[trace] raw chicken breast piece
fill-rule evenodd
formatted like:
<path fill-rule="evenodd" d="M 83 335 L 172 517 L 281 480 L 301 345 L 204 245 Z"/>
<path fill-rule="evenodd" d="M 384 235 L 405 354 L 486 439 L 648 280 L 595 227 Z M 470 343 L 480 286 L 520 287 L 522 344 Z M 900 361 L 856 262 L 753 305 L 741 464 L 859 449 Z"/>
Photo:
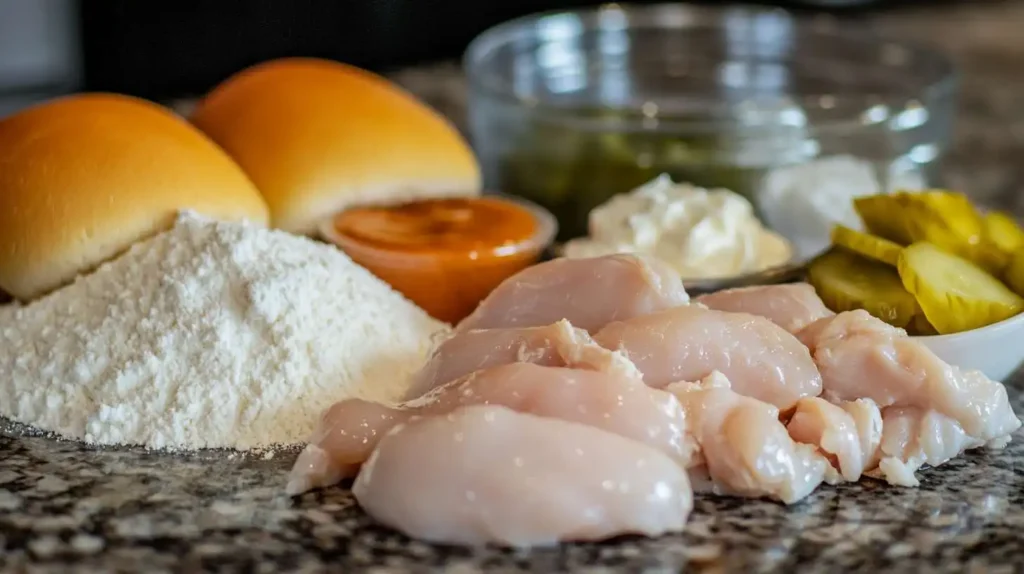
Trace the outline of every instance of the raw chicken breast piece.
<path fill-rule="evenodd" d="M 795 337 L 767 319 L 747 314 L 716 311 L 697 305 L 687 305 L 608 325 L 594 336 L 595 342 L 609 349 L 623 351 L 638 367 L 649 385 L 659 388 L 676 381 L 697 381 L 717 370 L 729 379 L 735 392 L 772 404 L 785 411 L 791 408 L 802 397 L 818 395 L 821 391 L 821 379 L 808 350 Z"/>
<path fill-rule="evenodd" d="M 530 267 L 505 280 L 483 301 L 473 313 L 458 325 L 457 330 L 534 327 L 548 325 L 564 318 L 578 328 L 593 332 L 613 321 L 626 319 L 689 303 L 689 299 L 679 274 L 661 261 L 632 254 L 617 254 L 602 257 L 575 259 L 560 258 Z"/>
<path fill-rule="evenodd" d="M 414 416 L 444 414 L 466 405 L 485 404 L 501 405 L 518 411 L 585 424 L 636 440 L 660 451 L 683 466 L 687 465 L 697 446 L 687 433 L 685 416 L 676 398 L 669 393 L 648 387 L 640 378 L 621 371 L 592 371 L 540 366 L 528 363 L 513 363 L 480 371 L 436 389 L 425 396 L 395 408 L 354 398 L 339 402 L 327 411 L 316 434 L 295 462 L 286 490 L 292 494 L 332 484 L 355 474 L 383 436 L 392 428 Z"/>
<path fill-rule="evenodd" d="M 808 397 L 800 400 L 786 427 L 791 437 L 798 442 L 816 446 L 846 481 L 856 482 L 866 470 L 872 469 L 877 462 L 877 452 L 882 436 L 882 417 L 877 405 L 867 399 L 835 405 L 819 397 Z"/>
<path fill-rule="evenodd" d="M 750 314 L 767 318 L 792 334 L 796 334 L 808 325 L 823 318 L 831 317 L 836 314 L 828 309 L 816 293 L 813 287 L 806 283 L 771 285 L 747 287 L 724 290 L 697 297 L 695 301 L 715 310 Z"/>
<path fill-rule="evenodd" d="M 586 425 L 517 412 L 504 407 L 479 405 L 461 408 L 446 415 L 416 418 L 394 429 L 383 439 L 354 482 L 353 493 L 360 504 L 373 518 L 414 538 L 431 542 L 464 545 L 497 544 L 516 547 L 549 546 L 564 541 L 600 540 L 626 534 L 660 535 L 683 530 L 692 506 L 692 493 L 685 470 L 665 454 L 644 444 Z"/>
<path fill-rule="evenodd" d="M 867 474 L 898 486 L 916 487 L 920 484 L 914 473 L 924 465 L 938 466 L 970 449 L 981 447 L 985 442 L 968 435 L 956 421 L 935 411 L 911 407 L 888 407 L 883 414 L 883 433 L 880 448 L 881 459 L 876 469 Z"/>
<path fill-rule="evenodd" d="M 828 462 L 812 445 L 796 443 L 778 418 L 778 409 L 768 404 L 732 391 L 728 378 L 716 372 L 697 383 L 675 383 L 667 387 L 681 402 L 686 413 L 688 428 L 701 448 L 690 469 L 692 482 L 710 485 L 714 493 L 750 497 L 769 497 L 790 504 L 805 498 L 827 477 L 835 474 Z"/>
<path fill-rule="evenodd" d="M 597 370 L 621 370 L 628 375 L 640 375 L 632 363 L 596 344 L 586 331 L 572 327 L 568 321 L 563 320 L 551 325 L 525 328 L 472 330 L 456 333 L 442 342 L 435 350 L 426 364 L 413 378 L 405 399 L 416 398 L 431 390 L 479 370 L 516 362 L 526 362 L 549 366 L 561 366 Z"/>
<path fill-rule="evenodd" d="M 942 361 L 925 346 L 908 337 L 903 330 L 892 327 L 864 311 L 850 311 L 808 326 L 805 336 L 814 351 L 814 358 L 822 377 L 824 398 L 835 403 L 868 397 L 881 408 L 893 406 L 933 410 L 955 421 L 971 437 L 986 443 L 993 441 L 1004 444 L 1010 434 L 1021 426 L 1021 422 L 1013 412 L 1004 386 L 975 371 L 963 371 Z"/>

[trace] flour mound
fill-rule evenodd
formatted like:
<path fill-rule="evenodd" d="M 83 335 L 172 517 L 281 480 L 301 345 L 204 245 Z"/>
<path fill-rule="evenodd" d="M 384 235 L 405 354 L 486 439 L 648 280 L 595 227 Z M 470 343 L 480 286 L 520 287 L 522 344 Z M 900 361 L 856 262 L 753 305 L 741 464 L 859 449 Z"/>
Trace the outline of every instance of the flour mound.
<path fill-rule="evenodd" d="M 402 396 L 412 372 L 421 365 L 431 346 L 431 336 L 446 328 L 332 246 L 246 224 L 216 222 L 183 213 L 173 229 L 134 246 L 125 254 L 72 284 L 30 304 L 0 307 L 0 415 L 45 431 L 96 444 L 130 444 L 169 449 L 228 447 L 244 450 L 305 442 L 313 430 L 324 407 L 349 396 L 388 402 Z"/>

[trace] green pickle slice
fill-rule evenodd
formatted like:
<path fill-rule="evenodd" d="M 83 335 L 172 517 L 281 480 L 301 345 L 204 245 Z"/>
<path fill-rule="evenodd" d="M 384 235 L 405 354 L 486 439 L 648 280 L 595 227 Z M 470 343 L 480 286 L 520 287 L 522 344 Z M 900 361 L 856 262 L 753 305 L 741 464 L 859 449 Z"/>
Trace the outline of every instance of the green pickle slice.
<path fill-rule="evenodd" d="M 887 264 L 895 267 L 902 249 L 900 245 L 882 237 L 863 232 L 838 224 L 833 227 L 831 234 L 832 243 L 842 248 L 867 258 Z"/>
<path fill-rule="evenodd" d="M 974 263 L 928 242 L 918 242 L 904 249 L 900 256 L 897 268 L 904 287 L 913 294 L 926 318 L 939 334 L 951 334 L 978 328 L 1004 320 L 1024 310 L 1024 299 L 1009 289 L 995 277 Z"/>
<path fill-rule="evenodd" d="M 983 219 L 983 237 L 987 242 L 1010 257 L 1024 246 L 1024 232 L 1012 216 L 998 211 L 994 211 L 986 214 Z"/>
<path fill-rule="evenodd" d="M 1005 272 L 1004 277 L 1007 285 L 1017 294 L 1024 297 L 1024 249 L 1019 249 L 1013 256 Z"/>
<path fill-rule="evenodd" d="M 905 289 L 896 269 L 883 263 L 871 260 L 841 249 L 834 249 L 813 260 L 808 269 L 808 279 L 826 305 L 835 312 L 840 312 L 861 309 L 895 327 L 906 328 L 920 311 L 914 297 Z"/>
<path fill-rule="evenodd" d="M 854 200 L 855 209 L 864 222 L 866 228 L 874 234 L 903 245 L 919 242 L 928 242 L 944 250 L 970 260 L 990 272 L 998 274 L 1007 266 L 1009 257 L 993 243 L 985 241 L 983 219 L 965 194 L 940 190 L 929 190 L 920 192 L 899 192 L 889 195 L 868 196 Z"/>

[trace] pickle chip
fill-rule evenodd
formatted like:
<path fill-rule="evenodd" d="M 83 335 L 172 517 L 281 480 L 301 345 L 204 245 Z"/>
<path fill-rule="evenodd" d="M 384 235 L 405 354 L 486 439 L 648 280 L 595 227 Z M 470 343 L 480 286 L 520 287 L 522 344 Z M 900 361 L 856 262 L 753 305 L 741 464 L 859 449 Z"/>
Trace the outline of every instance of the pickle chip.
<path fill-rule="evenodd" d="M 895 267 L 902 249 L 900 245 L 889 240 L 869 233 L 864 233 L 842 225 L 837 224 L 832 228 L 831 239 L 833 244 L 857 254 Z"/>
<path fill-rule="evenodd" d="M 913 241 L 903 215 L 905 208 L 896 195 L 881 194 L 877 195 L 859 197 L 854 199 L 854 207 L 868 231 L 872 234 L 902 245 L 907 245 Z"/>
<path fill-rule="evenodd" d="M 965 194 L 948 191 L 928 190 L 919 192 L 899 192 L 889 195 L 871 196 L 855 200 L 855 208 L 869 230 L 877 235 L 903 245 L 919 242 L 926 242 L 971 261 L 993 274 L 1000 274 L 1007 264 L 1009 257 L 1000 249 L 983 238 L 983 219 Z"/>
<path fill-rule="evenodd" d="M 914 298 L 905 288 L 895 268 L 840 249 L 834 249 L 813 260 L 808 269 L 808 279 L 826 305 L 835 312 L 840 312 L 861 309 L 895 327 L 906 328 L 920 311 Z"/>
<path fill-rule="evenodd" d="M 929 242 L 918 242 L 904 249 L 899 258 L 898 267 L 899 275 L 906 290 L 913 294 L 926 318 L 939 334 L 951 334 L 978 328 L 1004 320 L 1024 310 L 1024 300 L 993 276 L 972 262 L 943 250 Z"/>
<path fill-rule="evenodd" d="M 983 219 L 983 236 L 985 241 L 1009 256 L 1013 254 L 1024 246 L 1024 232 L 1011 215 L 997 211 L 986 213 Z"/>
<path fill-rule="evenodd" d="M 1024 297 L 1024 249 L 1020 249 L 1014 254 L 1006 270 L 1004 275 L 1007 285 L 1020 296 Z"/>
<path fill-rule="evenodd" d="M 896 201 L 904 205 L 905 214 L 917 216 L 904 219 L 909 231 L 910 242 L 931 241 L 935 238 L 949 242 L 972 244 L 980 242 L 982 233 L 982 218 L 965 194 L 949 191 L 929 190 L 916 193 L 902 192 L 895 194 Z"/>

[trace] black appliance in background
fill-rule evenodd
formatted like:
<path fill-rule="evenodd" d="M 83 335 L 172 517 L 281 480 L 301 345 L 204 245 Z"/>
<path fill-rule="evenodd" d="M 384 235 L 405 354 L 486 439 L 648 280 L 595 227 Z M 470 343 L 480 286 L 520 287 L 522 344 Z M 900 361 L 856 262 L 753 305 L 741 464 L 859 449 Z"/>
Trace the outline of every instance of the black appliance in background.
<path fill-rule="evenodd" d="M 199 95 L 230 74 L 255 62 L 283 56 L 315 56 L 335 59 L 378 71 L 435 60 L 457 58 L 474 35 L 501 21 L 532 12 L 596 4 L 593 0 L 221 0 L 215 2 L 196 0 L 157 1 L 107 0 L 80 3 L 85 76 L 85 89 L 115 91 L 160 100 Z M 792 8 L 883 9 L 898 2 L 891 0 L 806 0 L 774 3 Z M 920 0 L 933 4 L 940 0 Z"/>

